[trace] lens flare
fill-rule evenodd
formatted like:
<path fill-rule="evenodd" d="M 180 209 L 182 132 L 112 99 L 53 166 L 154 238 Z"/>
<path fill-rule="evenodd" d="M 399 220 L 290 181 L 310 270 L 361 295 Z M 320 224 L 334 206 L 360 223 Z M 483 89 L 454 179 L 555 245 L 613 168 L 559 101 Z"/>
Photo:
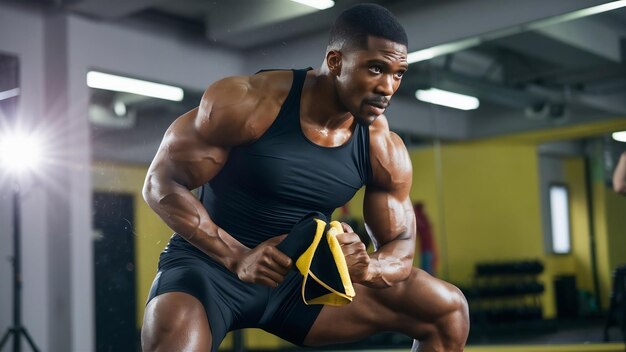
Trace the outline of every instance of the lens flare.
<path fill-rule="evenodd" d="M 5 133 L 0 138 L 0 164 L 2 168 L 14 173 L 20 174 L 26 171 L 35 170 L 42 160 L 42 150 L 39 138 L 33 134 L 28 134 L 21 132 Z"/>

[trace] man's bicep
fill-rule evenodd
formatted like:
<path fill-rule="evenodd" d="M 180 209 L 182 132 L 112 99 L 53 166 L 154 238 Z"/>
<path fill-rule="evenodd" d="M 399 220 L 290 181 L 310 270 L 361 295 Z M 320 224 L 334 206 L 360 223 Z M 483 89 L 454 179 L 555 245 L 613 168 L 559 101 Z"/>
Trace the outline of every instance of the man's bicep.
<path fill-rule="evenodd" d="M 374 140 L 370 153 L 372 161 L 373 181 L 366 187 L 364 202 L 364 217 L 367 224 L 377 242 L 381 245 L 401 236 L 409 237 L 413 235 L 414 217 L 411 202 L 409 196 L 412 180 L 412 166 L 408 152 L 401 139 L 394 132 L 387 132 L 387 134 Z"/>
<path fill-rule="evenodd" d="M 373 236 L 378 245 L 382 245 L 399 237 L 399 236 L 408 238 L 413 235 L 414 217 L 411 202 L 408 195 L 395 195 L 387 191 L 381 190 L 370 187 L 365 191 L 364 204 L 364 220 L 370 231 L 370 236 Z"/>

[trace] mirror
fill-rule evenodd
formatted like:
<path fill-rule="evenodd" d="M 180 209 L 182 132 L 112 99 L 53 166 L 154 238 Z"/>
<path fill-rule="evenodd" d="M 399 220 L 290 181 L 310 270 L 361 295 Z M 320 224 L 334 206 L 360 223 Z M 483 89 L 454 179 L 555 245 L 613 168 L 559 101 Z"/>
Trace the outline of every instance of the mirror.
<path fill-rule="evenodd" d="M 464 49 L 413 64 L 403 81 L 399 96 L 413 101 L 415 107 L 427 112 L 425 116 L 415 116 L 416 123 L 425 120 L 431 124 L 433 133 L 417 136 L 418 141 L 432 139 L 431 145 L 405 143 L 410 146 L 415 173 L 411 199 L 422 204 L 423 215 L 433 226 L 422 241 L 422 266 L 433 267 L 436 275 L 461 287 L 469 299 L 472 322 L 469 344 L 519 344 L 603 342 L 611 292 L 613 270 L 626 263 L 626 244 L 624 238 L 626 199 L 612 191 L 610 181 L 615 164 L 626 145 L 611 138 L 613 132 L 626 130 L 626 69 L 624 45 L 626 36 L 626 10 L 620 9 L 590 16 L 580 13 L 505 31 L 489 38 L 477 38 L 471 46 L 458 44 Z M 439 98 L 437 89 L 465 95 L 470 104 L 465 111 L 423 102 Z M 622 341 L 618 328 L 611 326 L 608 341 Z M 453 96 L 443 96 L 443 103 L 464 102 Z"/>

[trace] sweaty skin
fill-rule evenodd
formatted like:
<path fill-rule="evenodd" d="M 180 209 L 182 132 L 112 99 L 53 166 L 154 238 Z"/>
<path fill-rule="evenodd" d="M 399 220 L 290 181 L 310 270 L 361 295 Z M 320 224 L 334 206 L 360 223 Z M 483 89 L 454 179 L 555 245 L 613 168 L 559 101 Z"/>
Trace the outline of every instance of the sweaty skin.
<path fill-rule="evenodd" d="M 329 47 L 321 69 L 308 71 L 302 93 L 300 117 L 303 132 L 313 143 L 327 147 L 340 146 L 349 140 L 358 121 L 370 126 L 370 157 L 373 176 L 365 188 L 364 216 L 378 249 L 370 254 L 349 225 L 344 224 L 345 233 L 338 236 L 357 295 L 352 303 L 343 307 L 324 307 L 308 334 L 305 343 L 311 345 L 353 341 L 379 331 L 398 331 L 420 340 L 420 350 L 462 351 L 468 332 L 467 302 L 457 288 L 412 267 L 416 241 L 415 218 L 409 196 L 412 179 L 412 167 L 407 150 L 400 138 L 390 130 L 384 112 L 408 67 L 405 46 L 383 38 L 369 37 L 367 47 L 344 50 Z M 204 184 L 217 175 L 228 159 L 230 148 L 258 140 L 274 121 L 291 87 L 292 73 L 287 71 L 271 71 L 248 77 L 230 77 L 214 83 L 206 90 L 198 107 L 181 116 L 170 126 L 148 171 L 143 191 L 144 199 L 168 225 L 192 244 L 236 274 L 243 281 L 275 287 L 282 281 L 292 264 L 288 257 L 275 248 L 284 236 L 278 236 L 249 249 L 214 223 L 203 206 L 190 191 Z M 206 346 L 184 337 L 199 330 L 202 341 L 211 340 L 210 326 L 207 332 L 206 320 L 174 319 L 182 314 L 198 314 L 198 302 L 191 295 L 184 298 L 166 293 L 153 299 L 147 306 L 142 334 L 142 344 L 146 350 L 166 350 L 172 346 L 194 350 L 206 350 Z M 178 309 L 164 303 L 175 299 Z M 182 298 L 187 303 L 186 308 L 180 308 Z"/>
<path fill-rule="evenodd" d="M 144 198 L 154 210 L 171 228 L 208 255 L 219 261 L 245 281 L 275 286 L 280 283 L 291 265 L 291 260 L 273 247 L 280 238 L 252 249 L 247 248 L 214 223 L 202 205 L 189 191 L 207 182 L 217 174 L 226 162 L 231 147 L 259 139 L 275 119 L 290 87 L 291 72 L 269 72 L 249 77 L 233 77 L 217 82 L 207 89 L 197 110 L 193 110 L 177 119 L 167 131 L 156 156 L 149 169 L 144 188 Z M 373 182 L 367 186 L 364 204 L 365 218 L 380 247 L 375 253 L 367 256 L 364 246 L 352 229 L 346 227 L 346 233 L 338 237 L 346 256 L 353 282 L 378 287 L 386 287 L 407 277 L 411 268 L 415 245 L 415 227 L 409 194 L 412 170 L 408 154 L 400 138 L 389 130 L 384 116 L 378 116 L 366 102 L 382 97 L 388 102 L 400 83 L 401 75 L 406 69 L 406 61 L 398 60 L 397 48 L 384 46 L 386 41 L 372 37 L 375 46 L 382 44 L 381 49 L 368 55 L 361 55 L 353 71 L 362 71 L 357 80 L 341 80 L 356 98 L 342 100 L 355 104 L 358 117 L 342 111 L 334 111 L 314 102 L 334 100 L 326 95 L 333 90 L 323 87 L 329 84 L 322 74 L 313 71 L 309 73 L 303 92 L 301 117 L 304 134 L 317 145 L 329 147 L 342 145 L 349 139 L 357 119 L 372 123 L 370 130 Z M 342 59 L 340 53 L 331 51 L 328 56 L 333 65 L 328 69 L 340 72 Z M 359 87 L 364 95 L 358 96 L 355 87 Z M 341 77 L 350 75 L 342 72 Z"/>

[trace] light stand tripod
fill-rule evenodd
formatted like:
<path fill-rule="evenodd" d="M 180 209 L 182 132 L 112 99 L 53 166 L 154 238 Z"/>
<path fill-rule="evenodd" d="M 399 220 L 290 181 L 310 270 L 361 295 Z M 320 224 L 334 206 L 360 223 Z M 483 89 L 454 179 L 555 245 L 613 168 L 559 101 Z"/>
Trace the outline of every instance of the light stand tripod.
<path fill-rule="evenodd" d="M 13 215 L 13 223 L 14 227 L 13 236 L 13 247 L 14 254 L 12 262 L 13 262 L 13 326 L 8 328 L 0 341 L 0 352 L 11 335 L 13 336 L 13 352 L 21 352 L 20 336 L 24 336 L 34 352 L 40 352 L 26 329 L 22 324 L 21 317 L 21 294 L 22 280 L 21 276 L 20 233 L 20 214 L 19 199 L 20 193 L 19 184 L 16 179 L 15 189 L 13 189 L 12 202 L 14 212 Z"/>

